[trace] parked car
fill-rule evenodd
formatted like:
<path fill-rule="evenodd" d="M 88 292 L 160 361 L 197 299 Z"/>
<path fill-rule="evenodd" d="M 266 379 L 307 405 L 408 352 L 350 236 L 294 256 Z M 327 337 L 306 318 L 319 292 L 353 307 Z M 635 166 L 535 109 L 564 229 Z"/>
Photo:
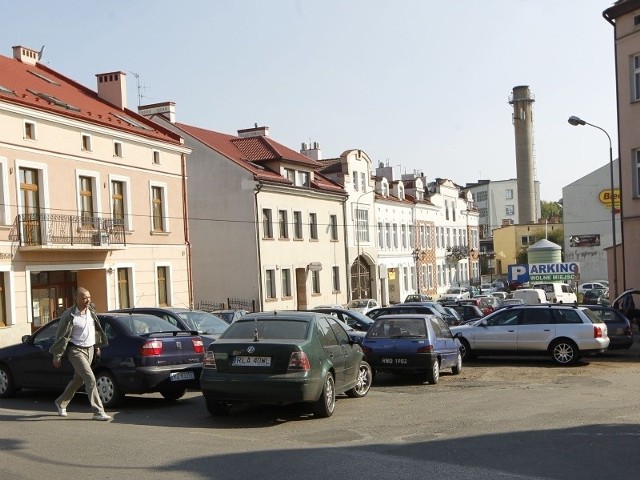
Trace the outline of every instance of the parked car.
<path fill-rule="evenodd" d="M 449 313 L 444 308 L 444 306 L 437 302 L 412 302 L 410 303 L 402 303 L 387 307 L 381 307 L 368 312 L 367 316 L 373 319 L 385 314 L 404 314 L 408 313 L 429 314 L 433 314 L 438 316 L 444 320 L 448 325 L 456 325 L 456 318 Z"/>
<path fill-rule="evenodd" d="M 433 300 L 431 296 L 424 294 L 410 294 L 405 298 L 404 303 L 411 302 L 426 302 L 431 301 Z"/>
<path fill-rule="evenodd" d="M 493 291 L 495 292 L 491 292 L 490 295 L 497 298 L 501 301 L 507 298 L 508 295 L 507 292 L 503 291 Z"/>
<path fill-rule="evenodd" d="M 347 305 L 347 309 L 357 311 L 361 313 L 366 314 L 370 310 L 379 306 L 378 302 L 375 299 L 365 298 L 363 299 L 354 299 Z"/>
<path fill-rule="evenodd" d="M 474 323 L 450 328 L 460 341 L 464 360 L 480 355 L 531 355 L 538 354 L 549 355 L 557 365 L 568 365 L 577 362 L 580 357 L 588 354 L 604 352 L 610 343 L 607 333 L 607 326 L 602 319 L 595 315 L 587 307 L 568 306 L 556 304 L 534 305 L 511 306 L 500 309 Z"/>
<path fill-rule="evenodd" d="M 531 285 L 535 289 L 541 289 L 545 291 L 547 301 L 551 303 L 558 303 L 573 304 L 577 303 L 577 297 L 571 286 L 565 283 L 550 282 L 546 283 L 538 283 Z"/>
<path fill-rule="evenodd" d="M 484 315 L 488 315 L 490 313 L 494 311 L 498 308 L 500 304 L 500 300 L 498 298 L 491 295 L 484 295 L 473 298 L 477 300 L 479 308 L 481 309 Z"/>
<path fill-rule="evenodd" d="M 471 298 L 470 293 L 468 288 L 464 287 L 453 287 L 448 289 L 446 293 L 440 296 L 439 302 L 443 304 L 456 304 L 461 300 Z"/>
<path fill-rule="evenodd" d="M 149 314 L 163 319 L 180 329 L 197 332 L 201 337 L 206 349 L 210 343 L 214 342 L 226 329 L 229 324 L 220 318 L 210 313 L 198 310 L 191 310 L 186 308 L 164 307 L 137 307 L 131 308 L 113 310 L 110 312 L 135 313 Z"/>
<path fill-rule="evenodd" d="M 169 400 L 175 400 L 183 396 L 188 388 L 198 388 L 204 350 L 201 338 L 193 332 L 182 330 L 155 316 L 139 314 L 108 313 L 97 315 L 109 339 L 109 345 L 101 349 L 101 355 L 93 367 L 99 394 L 105 407 L 110 408 L 117 406 L 127 394 L 140 394 L 158 392 Z M 73 366 L 64 358 L 60 368 L 54 369 L 49 349 L 54 342 L 59 318 L 46 324 L 31 335 L 24 335 L 21 343 L 0 349 L 0 398 L 11 397 L 18 389 L 35 389 L 62 392 L 74 374 Z"/>
<path fill-rule="evenodd" d="M 462 369 L 462 357 L 458 340 L 454 338 L 449 328 L 439 316 L 428 315 L 404 314 L 402 315 L 385 315 L 378 318 L 363 340 L 362 349 L 371 368 L 378 372 L 401 372 L 418 374 L 431 384 L 436 384 L 439 379 L 441 369 L 450 368 L 454 374 L 459 374 Z"/>
<path fill-rule="evenodd" d="M 315 307 L 314 311 L 330 314 L 335 316 L 350 327 L 361 332 L 366 332 L 374 322 L 371 318 L 355 310 L 349 310 L 341 307 L 339 308 L 325 308 Z"/>
<path fill-rule="evenodd" d="M 604 321 L 607 326 L 610 342 L 608 350 L 617 349 L 629 349 L 632 345 L 634 340 L 630 321 L 626 318 L 622 312 L 608 306 L 600 305 L 591 305 L 586 305 L 593 313 Z"/>
<path fill-rule="evenodd" d="M 455 318 L 455 323 L 451 324 L 449 324 L 450 326 L 459 325 L 463 320 L 462 316 L 458 312 L 453 306 L 443 306 L 444 310 L 448 313 L 453 317 Z"/>
<path fill-rule="evenodd" d="M 605 288 L 606 289 L 594 289 L 585 291 L 582 297 L 582 303 L 589 305 L 610 305 L 609 296 L 609 290 Z"/>
<path fill-rule="evenodd" d="M 480 291 L 480 294 L 484 294 L 487 295 L 495 291 L 496 291 L 496 289 L 494 285 L 490 283 L 484 283 L 479 286 Z"/>
<path fill-rule="evenodd" d="M 499 309 L 510 305 L 524 305 L 525 301 L 521 298 L 505 298 L 505 299 L 501 301 L 499 308 L 498 306 Z"/>
<path fill-rule="evenodd" d="M 484 314 L 481 309 L 477 306 L 473 304 L 463 304 L 451 307 L 456 310 L 462 318 L 460 324 L 464 324 L 482 318 Z"/>
<path fill-rule="evenodd" d="M 372 380 L 372 371 L 359 345 L 351 340 L 340 322 L 329 315 L 318 312 L 283 311 L 252 313 L 247 315 L 232 323 L 216 342 L 210 344 L 205 356 L 201 379 L 201 388 L 209 414 L 216 416 L 228 414 L 235 404 L 253 404 L 310 403 L 316 417 L 328 417 L 333 414 L 336 402 L 336 394 L 344 393 L 352 397 L 363 397 L 368 393 Z"/>
<path fill-rule="evenodd" d="M 601 289 L 601 290 L 610 288 L 608 286 L 608 285 L 601 282 L 587 282 L 580 284 L 578 287 L 578 292 L 583 294 L 587 292 L 588 290 L 597 289 Z"/>
<path fill-rule="evenodd" d="M 228 324 L 232 323 L 240 317 L 249 313 L 249 311 L 242 309 L 219 309 L 221 310 L 216 310 L 209 312 L 212 314 L 222 319 Z"/>
<path fill-rule="evenodd" d="M 547 297 L 545 291 L 541 289 L 533 289 L 523 288 L 512 291 L 512 298 L 517 299 L 521 299 L 525 304 L 532 305 L 543 304 L 548 303 Z"/>
<path fill-rule="evenodd" d="M 636 321 L 640 329 L 640 290 L 636 289 L 627 289 L 617 297 L 614 300 L 610 305 L 624 314 L 631 322 Z"/>

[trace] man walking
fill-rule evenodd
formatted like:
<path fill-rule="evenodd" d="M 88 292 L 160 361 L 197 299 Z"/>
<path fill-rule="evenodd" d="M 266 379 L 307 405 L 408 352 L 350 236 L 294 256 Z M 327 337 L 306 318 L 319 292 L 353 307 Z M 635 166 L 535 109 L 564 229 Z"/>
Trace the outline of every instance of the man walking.
<path fill-rule="evenodd" d="M 73 367 L 75 372 L 73 377 L 62 394 L 55 401 L 59 416 L 67 417 L 66 409 L 79 387 L 84 383 L 94 415 L 92 420 L 105 421 L 112 419 L 105 412 L 96 387 L 96 381 L 91 366 L 94 356 L 100 356 L 100 348 L 108 344 L 107 337 L 90 305 L 91 301 L 91 295 L 87 289 L 79 287 L 76 294 L 76 303 L 62 314 L 58 327 L 55 341 L 50 350 L 53 355 L 53 366 L 59 369 L 64 354 Z"/>

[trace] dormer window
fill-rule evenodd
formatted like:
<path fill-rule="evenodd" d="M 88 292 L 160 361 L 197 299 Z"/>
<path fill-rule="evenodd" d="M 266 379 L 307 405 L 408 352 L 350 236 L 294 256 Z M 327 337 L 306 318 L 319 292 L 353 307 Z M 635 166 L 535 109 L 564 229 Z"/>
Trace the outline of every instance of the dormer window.
<path fill-rule="evenodd" d="M 302 186 L 309 187 L 310 185 L 310 173 L 308 172 L 301 171 L 296 173 L 298 173 L 298 179 L 297 186 Z"/>
<path fill-rule="evenodd" d="M 403 185 L 399 185 L 398 188 L 398 198 L 400 199 L 404 199 L 405 197 L 404 193 L 404 189 Z"/>
<path fill-rule="evenodd" d="M 286 178 L 290 181 L 295 185 L 295 170 L 287 168 L 284 168 L 283 175 Z"/>

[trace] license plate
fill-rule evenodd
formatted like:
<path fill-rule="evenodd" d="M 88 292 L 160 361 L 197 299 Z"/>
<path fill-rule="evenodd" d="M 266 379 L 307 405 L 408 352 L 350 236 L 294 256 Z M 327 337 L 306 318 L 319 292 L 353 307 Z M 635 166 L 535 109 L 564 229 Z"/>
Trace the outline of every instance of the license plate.
<path fill-rule="evenodd" d="M 381 363 L 384 365 L 407 365 L 409 361 L 405 358 L 381 358 Z"/>
<path fill-rule="evenodd" d="M 193 380 L 195 379 L 195 375 L 193 371 L 184 371 L 182 372 L 171 372 L 170 375 L 170 381 L 176 381 Z"/>
<path fill-rule="evenodd" d="M 232 366 L 244 366 L 267 367 L 271 367 L 271 357 L 257 356 L 234 356 L 232 362 Z"/>

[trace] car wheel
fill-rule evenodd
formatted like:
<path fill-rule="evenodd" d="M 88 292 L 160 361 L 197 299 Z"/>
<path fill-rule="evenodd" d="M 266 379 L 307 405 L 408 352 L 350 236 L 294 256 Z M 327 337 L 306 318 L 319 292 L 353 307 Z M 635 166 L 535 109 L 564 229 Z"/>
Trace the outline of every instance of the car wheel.
<path fill-rule="evenodd" d="M 115 379 L 111 373 L 106 371 L 101 371 L 96 374 L 96 387 L 104 408 L 111 408 L 120 404 L 124 400 L 124 395 L 121 391 Z"/>
<path fill-rule="evenodd" d="M 335 409 L 335 388 L 334 379 L 331 373 L 328 373 L 325 379 L 323 389 L 321 394 L 317 401 L 313 405 L 313 412 L 315 416 L 323 418 L 330 417 L 333 413 Z"/>
<path fill-rule="evenodd" d="M 457 355 L 457 357 L 456 362 L 454 366 L 452 366 L 452 372 L 455 376 L 456 375 L 460 374 L 462 370 L 462 355 L 460 351 L 459 351 Z"/>
<path fill-rule="evenodd" d="M 362 361 L 359 368 L 356 385 L 345 393 L 350 397 L 355 398 L 360 398 L 365 396 L 368 392 L 371 386 L 373 379 L 373 375 L 372 370 L 368 363 L 364 361 Z"/>
<path fill-rule="evenodd" d="M 575 343 L 569 340 L 560 339 L 556 341 L 551 345 L 550 349 L 553 361 L 558 365 L 568 365 L 576 363 L 578 359 L 578 349 Z"/>
<path fill-rule="evenodd" d="M 14 382 L 13 378 L 8 366 L 4 365 L 0 365 L 0 398 L 6 398 L 10 397 L 14 395 L 17 389 Z"/>
<path fill-rule="evenodd" d="M 173 401 L 177 400 L 181 398 L 185 395 L 187 389 L 184 387 L 185 388 L 175 389 L 169 389 L 161 391 L 160 392 L 161 395 L 168 401 Z"/>
<path fill-rule="evenodd" d="M 460 345 L 461 345 L 460 350 L 463 362 L 470 359 L 474 357 L 474 355 L 467 340 L 461 337 L 459 337 Z"/>
<path fill-rule="evenodd" d="M 439 380 L 440 372 L 440 364 L 438 360 L 436 359 L 433 363 L 431 370 L 427 372 L 426 377 L 427 382 L 430 384 L 437 384 Z"/>
<path fill-rule="evenodd" d="M 206 407 L 211 416 L 225 416 L 229 414 L 231 409 L 231 404 L 227 402 L 220 401 L 212 397 L 205 396 Z"/>

